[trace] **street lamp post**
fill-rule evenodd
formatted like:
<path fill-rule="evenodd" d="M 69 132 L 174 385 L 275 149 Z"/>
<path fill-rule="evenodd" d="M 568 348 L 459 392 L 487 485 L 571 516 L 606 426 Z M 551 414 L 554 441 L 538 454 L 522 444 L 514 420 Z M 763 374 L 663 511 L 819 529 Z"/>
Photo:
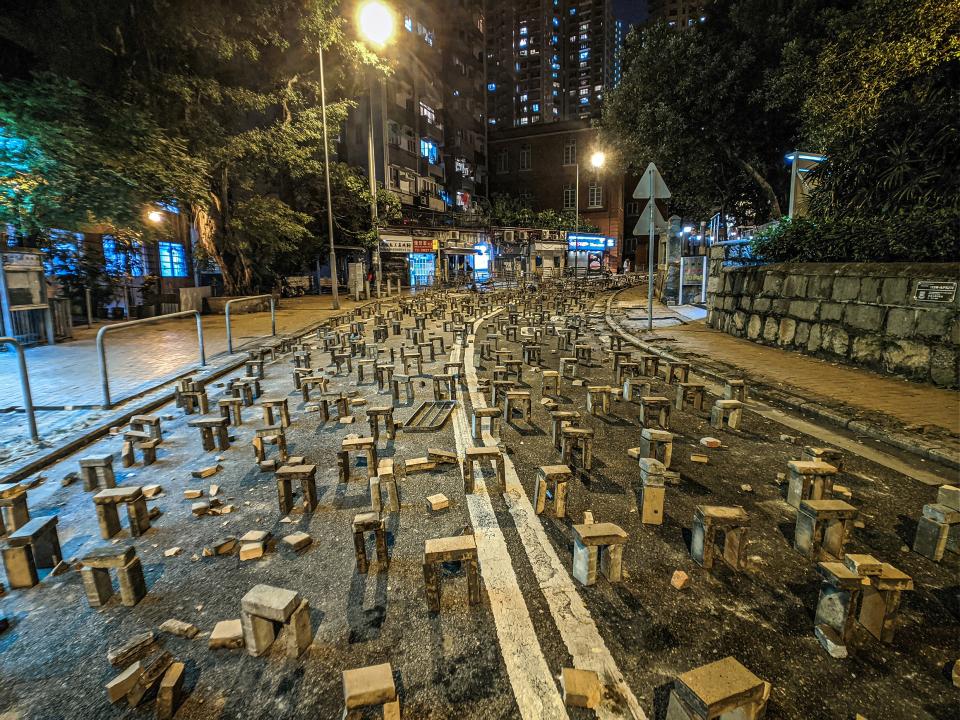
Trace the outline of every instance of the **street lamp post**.
<path fill-rule="evenodd" d="M 382 265 L 378 227 L 378 220 L 375 147 L 374 138 L 374 99 L 376 83 L 371 72 L 368 123 L 368 164 L 369 186 L 371 198 L 371 219 L 373 230 L 376 234 L 374 249 L 375 287 L 377 297 L 381 297 L 382 285 Z M 377 0 L 372 0 L 361 6 L 358 16 L 358 26 L 363 37 L 375 47 L 382 48 L 388 43 L 394 32 L 394 15 L 387 5 Z"/>
<path fill-rule="evenodd" d="M 579 232 L 579 202 L 580 182 L 579 159 L 576 164 L 575 208 L 575 230 Z M 605 164 L 606 157 L 604 151 L 596 150 L 591 155 L 590 162 L 592 167 L 597 171 Z M 575 272 L 579 265 L 579 250 L 577 250 L 577 256 L 575 266 Z"/>
<path fill-rule="evenodd" d="M 329 259 L 332 295 L 332 308 L 336 310 L 340 309 L 336 263 L 336 255 L 334 241 L 334 221 L 333 217 L 328 138 L 327 111 L 325 92 L 325 82 L 322 45 L 318 50 L 320 76 L 322 121 L 324 154 L 324 167 L 329 243 Z"/>

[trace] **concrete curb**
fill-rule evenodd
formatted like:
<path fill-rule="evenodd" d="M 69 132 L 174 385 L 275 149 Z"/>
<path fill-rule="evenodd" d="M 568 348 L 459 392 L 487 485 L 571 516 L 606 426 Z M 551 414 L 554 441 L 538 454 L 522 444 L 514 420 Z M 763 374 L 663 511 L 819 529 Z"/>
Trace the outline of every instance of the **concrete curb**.
<path fill-rule="evenodd" d="M 924 443 L 920 438 L 901 432 L 887 430 L 854 415 L 846 414 L 839 410 L 800 398 L 751 381 L 749 392 L 756 397 L 807 414 L 907 452 L 926 460 L 934 462 L 954 470 L 960 469 L 960 459 L 950 454 L 941 447 Z M 682 361 L 669 353 L 645 342 L 626 330 L 611 315 L 612 301 L 627 287 L 610 294 L 606 306 L 605 319 L 608 325 L 626 340 L 649 353 L 670 361 Z M 697 373 L 715 382 L 724 382 L 728 377 L 708 368 L 698 368 Z"/>
<path fill-rule="evenodd" d="M 173 400 L 176 392 L 171 390 L 160 395 L 141 402 L 110 417 L 101 424 L 89 429 L 82 434 L 38 457 L 0 479 L 0 483 L 14 483 L 22 480 L 108 434 L 111 428 L 124 425 L 135 415 L 144 414 Z M 229 373 L 244 365 L 245 357 L 217 368 L 209 374 L 198 376 L 205 382 L 209 382 Z M 174 382 L 180 375 L 168 381 L 161 386 Z"/>
<path fill-rule="evenodd" d="M 174 400 L 175 391 L 171 390 L 158 396 L 152 397 L 130 408 L 122 410 L 95 427 L 37 457 L 26 465 L 15 469 L 0 479 L 0 484 L 13 483 L 21 481 L 108 434 L 111 428 L 126 424 L 132 416 L 147 413 Z M 247 358 L 245 351 L 255 346 L 259 339 L 255 338 L 239 346 L 233 356 L 238 356 L 236 360 L 211 370 L 208 374 L 199 375 L 198 379 L 208 383 L 231 372 L 244 365 Z M 319 320 L 287 333 L 278 333 L 277 337 L 283 335 L 302 337 L 313 332 L 327 321 Z M 120 402 L 130 402 L 138 397 L 155 391 L 174 382 L 178 379 L 196 373 L 186 372 L 168 379 L 154 388 L 136 394 Z M 370 301 L 353 309 L 358 309 L 377 302 L 396 302 L 403 294 L 380 301 Z M 263 336 L 270 339 L 275 336 Z M 226 358 L 233 357 L 225 354 Z M 340 312 L 346 312 L 341 308 Z"/>

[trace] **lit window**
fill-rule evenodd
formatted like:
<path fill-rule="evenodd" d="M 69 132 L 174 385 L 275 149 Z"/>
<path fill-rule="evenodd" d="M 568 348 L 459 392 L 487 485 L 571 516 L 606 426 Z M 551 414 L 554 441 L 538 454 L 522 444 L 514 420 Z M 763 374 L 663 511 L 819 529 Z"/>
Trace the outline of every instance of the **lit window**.
<path fill-rule="evenodd" d="M 591 93 L 588 87 L 581 87 L 579 90 L 579 95 L 582 96 L 587 96 Z"/>
<path fill-rule="evenodd" d="M 520 120 L 520 124 L 523 125 L 527 125 L 529 122 L 529 118 L 527 117 L 522 117 Z"/>
<path fill-rule="evenodd" d="M 119 274 L 125 274 L 133 276 L 143 276 L 143 269 L 141 247 L 137 242 L 126 245 L 117 241 L 113 236 L 105 235 L 103 239 L 103 251 L 106 269 L 108 273 Z"/>
<path fill-rule="evenodd" d="M 496 91 L 497 87 L 496 83 L 488 83 L 487 87 L 488 91 L 492 92 Z"/>
<path fill-rule="evenodd" d="M 533 112 L 539 112 L 540 108 L 540 107 L 539 103 L 533 103 L 532 108 Z"/>
<path fill-rule="evenodd" d="M 519 40 L 519 48 L 523 48 L 527 47 L 527 39 L 523 38 Z"/>
<path fill-rule="evenodd" d="M 433 141 L 421 138 L 420 145 L 421 156 L 428 159 L 431 164 L 438 164 L 438 147 Z"/>
<path fill-rule="evenodd" d="M 527 102 L 528 98 L 528 95 L 526 94 L 521 94 L 520 98 L 520 102 Z"/>
<path fill-rule="evenodd" d="M 407 31 L 412 32 L 413 30 L 413 21 L 411 17 L 405 15 L 404 20 L 404 26 Z"/>
<path fill-rule="evenodd" d="M 50 238 L 53 242 L 44 262 L 47 274 L 56 275 L 65 275 L 79 273 L 80 245 L 83 237 L 82 233 L 71 233 L 60 230 L 49 230 Z"/>
<path fill-rule="evenodd" d="M 188 277 L 185 250 L 183 245 L 179 243 L 167 242 L 158 242 L 158 248 L 159 252 L 161 277 Z"/>
<path fill-rule="evenodd" d="M 585 105 L 589 104 L 589 98 L 585 97 L 581 98 L 580 99 L 580 103 L 581 105 Z"/>
<path fill-rule="evenodd" d="M 521 26 L 519 34 L 522 36 L 527 36 L 528 34 L 528 28 L 525 26 Z"/>
<path fill-rule="evenodd" d="M 425 118 L 429 123 L 433 125 L 437 125 L 436 118 L 436 114 L 434 109 L 422 102 L 420 102 L 420 112 L 421 116 Z"/>
<path fill-rule="evenodd" d="M 553 17 L 552 22 L 553 26 L 555 27 L 559 27 L 560 23 L 560 19 L 557 17 Z"/>
<path fill-rule="evenodd" d="M 577 8 L 575 7 L 571 7 L 569 11 L 569 13 L 572 17 L 573 16 L 577 14 Z"/>
<path fill-rule="evenodd" d="M 588 208 L 599 208 L 603 206 L 603 187 L 599 183 L 591 182 L 589 186 L 588 203 Z"/>

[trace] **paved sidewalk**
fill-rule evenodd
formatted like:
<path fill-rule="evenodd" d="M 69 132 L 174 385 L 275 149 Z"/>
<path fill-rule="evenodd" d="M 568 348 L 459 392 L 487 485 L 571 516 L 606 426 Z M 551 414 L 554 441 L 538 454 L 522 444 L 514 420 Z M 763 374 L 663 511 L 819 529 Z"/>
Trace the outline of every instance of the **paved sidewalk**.
<path fill-rule="evenodd" d="M 654 310 L 655 330 L 643 338 L 667 351 L 701 358 L 705 362 L 726 365 L 764 384 L 803 396 L 829 406 L 839 403 L 865 414 L 881 414 L 906 425 L 934 425 L 956 435 L 960 432 L 960 393 L 881 374 L 853 366 L 839 364 L 775 347 L 762 345 L 709 328 L 703 321 L 684 324 L 670 324 L 665 321 L 674 311 L 658 302 Z M 614 300 L 611 309 L 614 314 L 622 313 L 621 322 L 635 334 L 646 331 L 646 292 L 644 287 L 635 287 L 623 292 Z"/>
<path fill-rule="evenodd" d="M 13 352 L 0 353 L 0 475 L 42 451 L 62 444 L 88 428 L 94 427 L 116 412 L 100 409 L 102 395 L 95 339 L 102 322 L 89 329 L 75 328 L 73 341 L 50 346 L 44 345 L 27 349 L 26 358 L 41 444 L 27 442 L 26 421 L 22 406 L 16 356 Z M 139 395 L 179 375 L 200 369 L 195 318 L 180 319 L 149 324 L 108 335 L 106 346 L 111 395 L 115 405 L 122 409 L 125 400 Z M 277 312 L 277 334 L 296 331 L 360 304 L 341 296 L 341 311 L 332 311 L 330 296 L 282 299 Z M 233 341 L 235 352 L 245 344 L 270 335 L 270 316 L 268 312 L 232 315 Z M 202 318 L 207 365 L 223 364 L 228 360 L 224 315 L 209 315 Z"/>

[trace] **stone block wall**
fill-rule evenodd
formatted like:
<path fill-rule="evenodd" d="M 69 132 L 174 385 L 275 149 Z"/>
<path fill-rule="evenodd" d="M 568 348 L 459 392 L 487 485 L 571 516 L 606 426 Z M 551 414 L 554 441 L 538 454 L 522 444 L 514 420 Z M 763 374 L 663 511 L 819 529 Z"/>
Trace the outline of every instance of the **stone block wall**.
<path fill-rule="evenodd" d="M 960 296 L 951 303 L 930 303 L 914 300 L 918 281 L 955 281 L 960 277 L 960 264 L 791 263 L 743 267 L 723 266 L 724 247 L 712 248 L 708 286 L 708 324 L 716 329 L 763 344 L 773 345 L 904 376 L 911 379 L 956 388 L 960 382 Z"/>

